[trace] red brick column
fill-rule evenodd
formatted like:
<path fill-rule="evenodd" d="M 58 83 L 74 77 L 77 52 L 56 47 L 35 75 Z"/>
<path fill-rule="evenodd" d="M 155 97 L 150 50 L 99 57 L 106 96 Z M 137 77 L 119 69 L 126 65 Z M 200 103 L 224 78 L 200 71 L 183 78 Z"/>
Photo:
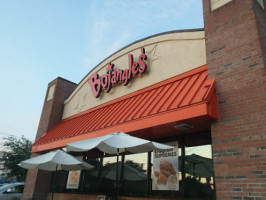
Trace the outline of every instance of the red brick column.
<path fill-rule="evenodd" d="M 218 98 L 220 119 L 212 123 L 211 127 L 212 137 L 217 199 L 266 199 L 266 193 L 266 118 L 265 93 L 266 89 L 265 68 L 263 57 L 265 58 L 265 37 L 266 29 L 265 10 L 263 10 L 256 0 L 234 0 L 219 8 L 211 12 L 210 5 L 210 0 L 203 0 L 204 19 L 208 73 L 209 78 L 215 78 L 216 82 Z M 266 6 L 265 0 L 263 5 Z"/>
<path fill-rule="evenodd" d="M 48 84 L 48 86 L 41 116 L 36 136 L 37 141 L 41 136 L 52 128 L 58 123 L 62 120 L 62 117 L 65 99 L 71 94 L 76 87 L 76 84 L 68 81 L 61 78 L 58 78 Z M 33 199 L 40 200 L 44 200 L 48 194 L 50 187 L 51 180 L 52 176 L 51 172 L 34 169 L 30 169 L 32 170 L 28 170 L 24 192 L 22 199 L 25 200 Z M 38 156 L 38 154 L 33 153 L 31 156 L 33 157 Z"/>

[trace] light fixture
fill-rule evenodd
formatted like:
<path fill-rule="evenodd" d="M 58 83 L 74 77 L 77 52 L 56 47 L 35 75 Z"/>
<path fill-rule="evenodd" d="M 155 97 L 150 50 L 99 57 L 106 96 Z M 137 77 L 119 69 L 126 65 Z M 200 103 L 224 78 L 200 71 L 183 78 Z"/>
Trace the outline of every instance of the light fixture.
<path fill-rule="evenodd" d="M 192 126 L 187 124 L 182 124 L 174 126 L 175 128 L 181 131 L 186 131 L 191 129 L 195 127 Z"/>

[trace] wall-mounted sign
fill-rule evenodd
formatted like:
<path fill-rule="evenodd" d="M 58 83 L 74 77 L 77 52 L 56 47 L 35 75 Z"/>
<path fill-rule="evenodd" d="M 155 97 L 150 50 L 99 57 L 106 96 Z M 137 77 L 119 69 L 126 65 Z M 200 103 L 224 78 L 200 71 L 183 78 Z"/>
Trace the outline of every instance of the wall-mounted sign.
<path fill-rule="evenodd" d="M 169 145 L 174 146 L 174 149 L 163 151 L 159 151 L 155 150 L 154 152 L 153 163 L 153 173 L 152 190 L 167 190 L 178 191 L 179 189 L 179 184 L 178 153 L 178 143 L 176 140 L 175 142 L 167 143 Z"/>
<path fill-rule="evenodd" d="M 81 172 L 80 170 L 78 171 L 69 171 L 68 180 L 67 179 L 67 184 L 66 188 L 69 189 L 78 189 L 79 185 L 80 174 Z"/>
<path fill-rule="evenodd" d="M 124 69 L 124 70 L 120 69 L 116 71 L 113 69 L 114 65 L 115 64 L 109 63 L 108 65 L 106 70 L 107 70 L 106 74 L 105 74 L 100 77 L 97 73 L 92 74 L 88 81 L 92 90 L 93 94 L 95 98 L 98 98 L 102 91 L 102 90 L 106 93 L 107 93 L 111 90 L 112 86 L 112 84 L 118 84 L 120 83 L 125 86 L 128 84 L 130 79 L 136 75 L 145 73 L 147 69 L 147 65 L 145 61 L 147 58 L 144 48 L 141 48 L 141 54 L 139 57 L 138 62 L 134 61 L 132 53 L 128 55 L 129 65 L 128 69 Z"/>

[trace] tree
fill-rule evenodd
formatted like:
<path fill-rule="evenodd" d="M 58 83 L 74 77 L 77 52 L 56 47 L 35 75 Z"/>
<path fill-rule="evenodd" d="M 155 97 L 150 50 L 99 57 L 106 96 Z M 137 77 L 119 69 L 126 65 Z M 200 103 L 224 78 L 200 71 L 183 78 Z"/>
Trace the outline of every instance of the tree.
<path fill-rule="evenodd" d="M 144 165 L 143 167 L 143 163 L 139 163 L 135 162 L 132 160 L 126 160 L 125 164 L 126 164 L 136 169 L 141 172 L 145 173 L 147 171 L 143 169 Z"/>
<path fill-rule="evenodd" d="M 8 171 L 8 176 L 11 177 L 16 177 L 17 181 L 25 181 L 27 172 L 27 170 L 20 167 L 17 165 L 22 161 L 30 158 L 32 143 L 31 141 L 27 139 L 23 136 L 20 138 L 16 138 L 18 137 L 12 135 L 10 136 L 2 138 L 4 139 L 3 147 L 4 145 L 4 151 L 2 154 L 2 158 L 0 158 L 0 159 L 3 163 L 3 165 L 4 169 Z"/>

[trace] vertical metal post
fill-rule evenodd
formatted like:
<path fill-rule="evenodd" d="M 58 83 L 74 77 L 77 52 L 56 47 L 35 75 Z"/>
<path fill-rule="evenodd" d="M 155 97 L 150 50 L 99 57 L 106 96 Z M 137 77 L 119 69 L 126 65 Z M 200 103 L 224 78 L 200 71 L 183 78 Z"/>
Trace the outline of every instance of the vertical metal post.
<path fill-rule="evenodd" d="M 147 168 L 147 188 L 146 193 L 148 196 L 151 192 L 151 180 L 152 182 L 151 177 L 151 150 L 149 153 L 148 151 L 147 165 L 148 163 Z"/>
<path fill-rule="evenodd" d="M 80 186 L 81 184 L 81 190 L 83 193 L 84 189 L 84 185 L 85 177 L 85 172 L 83 169 L 81 172 L 82 178 Z"/>
<path fill-rule="evenodd" d="M 115 199 L 117 199 L 118 195 L 118 176 L 119 171 L 118 167 L 119 169 L 118 163 L 119 165 L 118 161 L 119 163 L 119 147 L 117 150 L 117 156 L 116 171 L 116 176 L 115 191 Z"/>
<path fill-rule="evenodd" d="M 123 190 L 122 186 L 123 188 L 123 183 L 124 171 L 124 167 L 125 157 L 125 153 L 123 153 L 122 156 L 121 164 L 120 177 L 120 183 L 119 181 L 120 186 L 119 190 L 122 191 Z"/>
<path fill-rule="evenodd" d="M 101 185 L 101 177 L 103 165 L 103 161 L 104 153 L 102 152 L 101 154 L 99 166 L 98 172 L 97 185 L 96 189 L 96 193 L 98 193 L 100 185 Z"/>
<path fill-rule="evenodd" d="M 182 136 L 181 141 L 182 145 L 181 148 L 181 152 L 182 156 L 181 157 L 181 166 L 182 182 L 182 194 L 183 200 L 185 195 L 184 192 L 185 176 L 185 140 L 184 136 Z"/>
<path fill-rule="evenodd" d="M 55 182 L 55 181 L 57 169 L 58 164 L 56 164 L 56 168 L 52 181 L 52 200 L 53 200 L 54 194 L 55 184 L 54 186 Z"/>
<path fill-rule="evenodd" d="M 81 184 L 81 190 L 83 193 L 84 189 L 84 185 L 85 177 L 85 172 L 83 169 L 81 172 L 82 178 L 80 186 Z M 84 152 L 83 155 L 82 161 L 83 161 L 87 162 L 86 157 Z"/>

